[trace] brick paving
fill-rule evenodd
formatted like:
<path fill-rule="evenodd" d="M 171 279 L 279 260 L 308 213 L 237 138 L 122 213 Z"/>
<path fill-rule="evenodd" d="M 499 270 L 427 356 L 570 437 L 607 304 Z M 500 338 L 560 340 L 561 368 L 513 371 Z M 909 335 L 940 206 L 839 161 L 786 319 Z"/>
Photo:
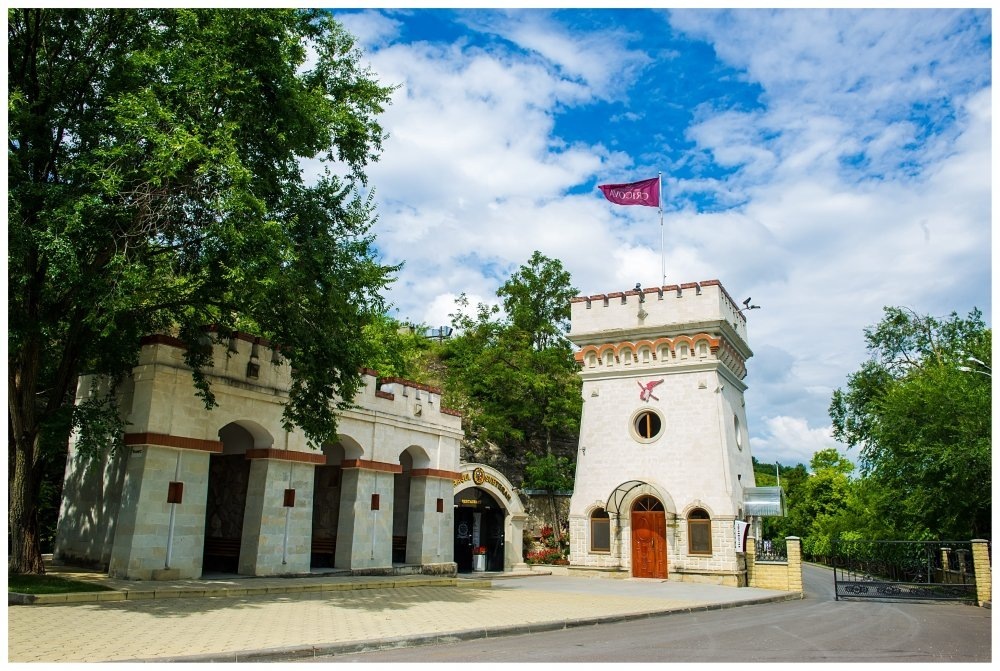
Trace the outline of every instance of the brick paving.
<path fill-rule="evenodd" d="M 8 606 L 8 662 L 193 661 L 255 660 L 332 653 L 433 640 L 456 640 L 666 613 L 784 599 L 794 595 L 767 590 L 639 581 L 562 577 L 524 578 L 514 588 L 510 581 L 472 580 L 421 576 L 355 577 L 253 578 L 140 584 L 114 581 L 96 574 L 77 574 L 117 588 L 113 594 L 136 597 L 110 600 Z M 216 594 L 228 591 L 229 596 L 203 596 L 211 588 Z"/>

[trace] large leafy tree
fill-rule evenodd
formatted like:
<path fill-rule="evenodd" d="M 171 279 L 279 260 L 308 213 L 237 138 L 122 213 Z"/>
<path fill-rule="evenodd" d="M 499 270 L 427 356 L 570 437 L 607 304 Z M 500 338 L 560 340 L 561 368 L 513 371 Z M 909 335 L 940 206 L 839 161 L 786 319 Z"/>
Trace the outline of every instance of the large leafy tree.
<path fill-rule="evenodd" d="M 860 464 L 865 483 L 861 490 L 866 508 L 899 537 L 955 539 L 991 536 L 991 330 L 986 327 L 978 310 L 963 318 L 954 313 L 944 319 L 920 315 L 904 308 L 886 308 L 882 322 L 864 332 L 871 357 L 848 380 L 847 387 L 834 392 L 830 410 L 836 439 L 860 448 Z"/>
<path fill-rule="evenodd" d="M 215 401 L 201 369 L 208 363 L 204 329 L 248 330 L 279 344 L 293 367 L 293 386 L 285 411 L 286 428 L 300 427 L 315 445 L 334 433 L 336 407 L 354 396 L 367 355 L 367 341 L 357 336 L 384 308 L 381 292 L 394 270 L 376 263 L 371 246 L 372 201 L 361 196 L 365 166 L 378 156 L 384 134 L 376 119 L 392 93 L 362 67 L 351 37 L 324 12 L 305 10 L 135 10 L 13 9 L 8 11 L 8 319 L 8 370 L 10 571 L 42 572 L 36 507 L 44 472 L 74 426 L 82 431 L 82 446 L 105 446 L 122 430 L 110 398 L 101 394 L 75 408 L 73 402 L 78 375 L 88 371 L 119 379 L 134 367 L 141 335 L 166 330 L 183 338 L 198 390 L 210 408 Z M 318 178 L 305 180 L 301 166 L 307 158 L 322 166 Z"/>
<path fill-rule="evenodd" d="M 443 360 L 447 368 L 447 384 L 452 404 L 462 409 L 466 417 L 469 446 L 476 458 L 484 458 L 488 446 L 496 446 L 507 465 L 509 476 L 520 480 L 529 454 L 540 456 L 553 454 L 574 445 L 578 434 L 581 405 L 580 383 L 571 345 L 565 335 L 569 328 L 570 300 L 576 293 L 569 275 L 558 260 L 551 259 L 536 251 L 497 291 L 502 307 L 479 305 L 474 315 L 467 312 L 467 301 L 460 299 L 459 310 L 453 317 L 453 324 L 460 334 L 446 344 Z M 572 468 L 571 462 L 563 461 L 564 470 Z"/>

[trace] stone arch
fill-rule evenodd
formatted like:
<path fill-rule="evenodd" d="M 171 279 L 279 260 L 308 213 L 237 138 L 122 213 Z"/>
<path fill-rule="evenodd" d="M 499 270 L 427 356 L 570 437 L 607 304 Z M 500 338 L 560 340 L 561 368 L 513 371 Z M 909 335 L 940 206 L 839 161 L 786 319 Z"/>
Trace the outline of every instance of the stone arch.
<path fill-rule="evenodd" d="M 239 419 L 223 425 L 218 431 L 218 435 L 223 445 L 223 454 L 242 454 L 251 449 L 263 449 L 270 448 L 274 443 L 274 439 L 270 432 L 255 421 L 244 419 Z"/>
<path fill-rule="evenodd" d="M 504 531 L 503 570 L 526 569 L 523 558 L 522 540 L 524 524 L 527 518 L 524 505 L 510 481 L 500 472 L 487 465 L 475 463 L 462 463 L 458 478 L 454 482 L 456 513 L 463 494 L 473 490 L 480 490 L 494 499 L 504 509 Z M 459 522 L 456 516 L 456 534 L 459 530 Z"/>
<path fill-rule="evenodd" d="M 202 559 L 202 573 L 238 573 L 243 550 L 243 531 L 251 473 L 251 461 L 245 457 L 252 450 L 269 448 L 275 443 L 270 433 L 259 424 L 251 420 L 240 419 L 226 424 L 219 429 L 218 433 L 222 447 L 221 453 L 212 454 L 209 458 L 205 512 L 205 532 Z"/>
<path fill-rule="evenodd" d="M 350 436 L 345 434 L 338 434 L 337 439 L 337 443 L 343 451 L 343 460 L 350 460 L 361 459 L 366 451 L 357 440 Z"/>
<path fill-rule="evenodd" d="M 399 453 L 398 460 L 401 470 L 393 475 L 392 563 L 397 564 L 407 563 L 410 558 L 419 558 L 421 538 L 416 534 L 410 532 L 410 516 L 419 515 L 425 502 L 420 491 L 411 488 L 413 469 L 428 469 L 432 462 L 423 447 L 411 445 Z"/>

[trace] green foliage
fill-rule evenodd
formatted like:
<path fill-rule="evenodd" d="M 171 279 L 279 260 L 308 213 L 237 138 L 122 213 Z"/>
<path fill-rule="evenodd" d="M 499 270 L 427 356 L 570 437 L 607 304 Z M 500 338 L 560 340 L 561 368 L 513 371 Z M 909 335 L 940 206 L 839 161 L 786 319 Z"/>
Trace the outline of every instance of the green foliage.
<path fill-rule="evenodd" d="M 559 261 L 547 258 L 536 251 L 528 262 L 512 275 L 497 291 L 504 307 L 478 305 L 474 315 L 468 313 L 468 300 L 461 296 L 452 322 L 459 334 L 444 346 L 443 362 L 447 368 L 447 386 L 450 405 L 464 411 L 468 441 L 473 452 L 484 453 L 490 445 L 499 447 L 503 456 L 518 472 L 508 474 L 516 480 L 528 454 L 550 454 L 558 447 L 575 446 L 582 404 L 579 379 L 571 345 L 564 335 L 568 325 L 570 300 L 577 292 Z"/>
<path fill-rule="evenodd" d="M 187 343 L 186 358 L 207 408 L 215 402 L 201 369 L 209 363 L 203 341 L 208 325 L 221 334 L 244 330 L 276 342 L 292 365 L 294 381 L 284 417 L 285 429 L 299 427 L 314 446 L 335 434 L 336 410 L 345 406 L 360 386 L 359 369 L 372 359 L 372 340 L 360 336 L 386 310 L 381 294 L 395 271 L 376 262 L 370 230 L 374 217 L 371 195 L 363 198 L 364 168 L 380 152 L 383 132 L 376 119 L 392 93 L 362 68 L 351 37 L 324 11 L 291 9 L 12 9 L 8 11 L 8 322 L 11 568 L 40 571 L 33 506 L 51 446 L 74 425 L 82 431 L 83 447 L 107 446 L 113 386 L 69 417 L 78 374 L 91 371 L 118 381 L 135 366 L 141 335 L 173 331 Z M 301 161 L 314 159 L 323 170 L 313 183 L 302 178 Z"/>
<path fill-rule="evenodd" d="M 363 332 L 364 336 L 370 343 L 369 351 L 373 354 L 365 365 L 377 372 L 380 377 L 399 377 L 440 387 L 440 381 L 431 363 L 434 355 L 439 348 L 435 342 L 424 336 L 425 327 L 418 325 L 407 325 L 386 316 L 382 316 L 365 325 Z"/>
<path fill-rule="evenodd" d="M 991 331 L 985 327 L 978 310 L 961 319 L 955 312 L 943 321 L 899 308 L 886 308 L 883 321 L 864 332 L 871 356 L 848 380 L 847 388 L 835 391 L 830 410 L 836 438 L 861 450 L 860 466 L 868 486 L 859 502 L 896 532 L 897 536 L 914 539 L 935 538 L 946 540 L 991 536 Z M 969 366 L 969 356 L 983 363 Z"/>
<path fill-rule="evenodd" d="M 112 588 L 103 585 L 73 580 L 57 576 L 47 575 L 31 575 L 8 573 L 8 591 L 20 594 L 55 594 L 85 592 L 112 591 Z"/>
<path fill-rule="evenodd" d="M 523 486 L 528 489 L 537 489 L 549 492 L 572 491 L 574 484 L 573 464 L 568 458 L 551 454 L 541 455 L 528 454 Z"/>

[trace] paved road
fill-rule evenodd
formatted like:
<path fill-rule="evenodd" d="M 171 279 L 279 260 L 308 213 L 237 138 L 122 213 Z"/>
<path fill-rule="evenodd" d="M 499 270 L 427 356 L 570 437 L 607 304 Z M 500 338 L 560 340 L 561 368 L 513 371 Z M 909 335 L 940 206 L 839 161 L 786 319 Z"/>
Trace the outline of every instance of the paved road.
<path fill-rule="evenodd" d="M 991 610 L 961 604 L 834 601 L 831 571 L 810 565 L 804 567 L 805 595 L 803 600 L 693 613 L 682 613 L 623 623 L 582 627 L 559 631 L 315 659 L 321 662 L 466 662 L 477 659 L 498 662 L 879 662 L 991 662 Z M 498 584 L 494 589 L 568 590 L 579 588 L 567 583 L 544 585 L 536 579 Z M 584 585 L 589 589 L 617 590 L 643 587 L 609 580 L 597 585 Z"/>

